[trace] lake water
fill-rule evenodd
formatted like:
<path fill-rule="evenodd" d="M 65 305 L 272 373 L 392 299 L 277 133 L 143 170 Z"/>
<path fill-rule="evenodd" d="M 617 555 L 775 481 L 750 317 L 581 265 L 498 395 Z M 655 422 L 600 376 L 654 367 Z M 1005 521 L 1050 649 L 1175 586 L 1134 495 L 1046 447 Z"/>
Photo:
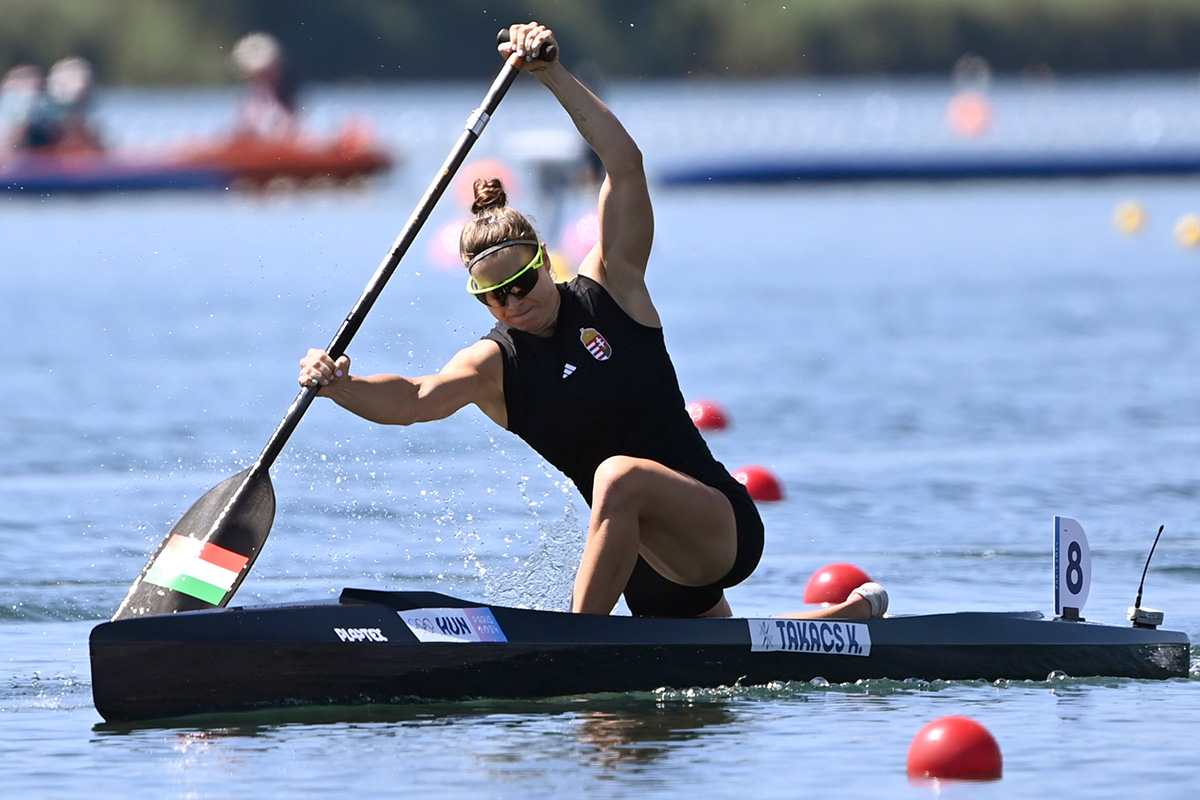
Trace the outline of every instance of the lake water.
<path fill-rule="evenodd" d="M 0 335 L 7 344 L 7 386 L 0 423 L 0 782 L 7 797 L 226 797 L 230 796 L 713 797 L 879 796 L 1036 797 L 1193 797 L 1199 787 L 1192 737 L 1200 723 L 1200 674 L 1167 682 L 1065 679 L 1051 682 L 801 685 L 578 698 L 341 710 L 135 728 L 106 728 L 91 704 L 87 632 L 114 611 L 151 551 L 195 498 L 254 458 L 295 394 L 296 363 L 307 347 L 326 345 L 397 234 L 491 78 L 477 84 L 312 90 L 310 126 L 331 131 L 349 113 L 363 113 L 406 159 L 400 170 L 363 191 L 278 195 L 158 195 L 44 199 L 0 197 Z M 733 425 L 707 439 L 726 465 L 765 464 L 784 481 L 786 500 L 762 508 L 769 529 L 764 560 L 752 578 L 728 593 L 739 615 L 763 616 L 801 608 L 803 585 L 821 564 L 851 560 L 889 587 L 894 614 L 968 610 L 1053 610 L 1051 544 L 1054 514 L 1078 518 L 1092 540 L 1094 576 L 1086 617 L 1123 625 L 1157 527 L 1166 526 L 1146 582 L 1144 604 L 1166 611 L 1166 627 L 1200 637 L 1198 507 L 1200 496 L 1200 252 L 1175 243 L 1175 221 L 1200 209 L 1195 178 L 655 191 L 657 239 L 649 276 L 686 397 L 719 401 Z M 268 545 L 237 597 L 244 605 L 334 596 L 343 587 L 420 589 L 544 608 L 565 607 L 587 513 L 573 489 L 518 441 L 470 410 L 440 424 L 398 430 L 370 426 L 321 401 L 307 415 L 274 469 L 279 511 Z M 978 141 L 954 136 L 943 123 L 950 86 L 937 83 L 620 84 L 606 89 L 610 100 L 644 148 L 649 169 L 738 153 L 1060 146 L 1143 148 L 1200 143 L 1200 85 L 1191 77 L 994 86 L 994 129 Z M 350 348 L 362 371 L 429 371 L 490 328 L 491 318 L 463 294 L 461 270 L 443 267 L 438 234 L 464 215 L 448 194 Z M 569 195 L 560 207 L 538 198 L 529 152 L 568 124 L 542 91 L 521 84 L 502 105 L 473 159 L 501 159 L 513 170 L 515 199 L 545 220 L 571 221 L 588 210 L 590 197 Z M 114 143 L 141 145 L 220 131 L 230 122 L 230 93 L 125 92 L 102 97 L 100 120 Z M 910 784 L 904 773 L 908 746 L 923 724 L 951 713 L 974 717 L 995 734 L 1005 757 L 1004 779 L 990 784 Z M 1114 229 L 1113 210 L 1125 200 L 1140 202 L 1150 222 L 1134 237 Z"/>

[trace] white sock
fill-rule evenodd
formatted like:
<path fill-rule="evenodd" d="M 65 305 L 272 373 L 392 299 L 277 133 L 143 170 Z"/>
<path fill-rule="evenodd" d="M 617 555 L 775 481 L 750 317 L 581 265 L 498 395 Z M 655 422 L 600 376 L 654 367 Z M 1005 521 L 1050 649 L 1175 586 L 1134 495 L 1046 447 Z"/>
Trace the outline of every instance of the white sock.
<path fill-rule="evenodd" d="M 889 602 L 888 594 L 882 585 L 874 582 L 868 582 L 854 590 L 851 595 L 859 595 L 869 602 L 871 610 L 871 618 L 880 618 L 886 613 Z"/>

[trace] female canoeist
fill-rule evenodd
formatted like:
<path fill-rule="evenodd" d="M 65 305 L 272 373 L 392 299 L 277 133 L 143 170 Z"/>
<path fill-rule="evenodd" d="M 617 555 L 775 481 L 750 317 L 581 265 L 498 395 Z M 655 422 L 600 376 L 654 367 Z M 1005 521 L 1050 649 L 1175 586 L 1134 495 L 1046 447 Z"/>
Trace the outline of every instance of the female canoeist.
<path fill-rule="evenodd" d="M 299 379 L 352 412 L 379 423 L 404 425 L 443 418 L 472 403 L 498 424 L 517 434 L 575 483 L 591 508 L 588 536 L 574 585 L 572 611 L 609 614 L 623 593 L 632 614 L 650 616 L 728 616 L 731 612 L 722 590 L 743 581 L 755 569 L 763 550 L 763 525 L 748 492 L 715 460 L 689 417 L 644 278 L 653 238 L 653 215 L 642 157 L 637 145 L 610 110 L 561 65 L 552 31 L 539 24 L 513 25 L 500 55 L 524 57 L 524 67 L 552 92 L 601 161 L 606 174 L 599 192 L 599 241 L 583 261 L 574 280 L 556 285 L 546 247 L 524 215 L 510 207 L 499 180 L 475 181 L 474 216 L 461 233 L 460 252 L 468 273 L 467 291 L 486 306 L 498 323 L 486 337 L 455 354 L 438 374 L 416 377 L 350 375 L 350 359 L 312 349 L 302 361 Z M 866 617 L 873 614 L 868 589 L 842 604 L 810 613 L 814 616 Z M 559 413 L 565 407 L 574 411 L 568 420 Z"/>

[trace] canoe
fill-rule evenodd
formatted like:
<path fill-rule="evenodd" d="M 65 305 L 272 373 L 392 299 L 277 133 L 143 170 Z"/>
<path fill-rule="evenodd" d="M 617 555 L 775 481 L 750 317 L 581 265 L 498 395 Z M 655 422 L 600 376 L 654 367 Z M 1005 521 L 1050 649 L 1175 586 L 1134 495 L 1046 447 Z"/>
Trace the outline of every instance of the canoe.
<path fill-rule="evenodd" d="M 1184 633 L 1148 627 L 1127 627 L 1043 617 L 1041 613 L 962 612 L 853 621 L 789 620 L 774 618 L 676 619 L 599 616 L 521 609 L 466 601 L 438 593 L 345 589 L 336 601 L 219 609 L 129 618 L 100 624 L 90 634 L 93 700 L 104 720 L 115 723 L 300 705 L 393 704 L 419 701 L 542 697 L 677 688 L 751 685 L 822 678 L 835 684 L 866 679 L 1045 680 L 1052 674 L 1159 679 L 1188 676 L 1191 643 Z"/>
<path fill-rule="evenodd" d="M 393 157 L 373 140 L 368 131 L 352 127 L 331 138 L 304 137 L 270 140 L 236 137 L 184 144 L 156 151 L 112 151 L 38 152 L 23 154 L 0 164 L 0 191 L 37 196 L 61 193 L 81 194 L 102 192 L 228 190 L 339 185 L 354 182 L 390 169 Z"/>

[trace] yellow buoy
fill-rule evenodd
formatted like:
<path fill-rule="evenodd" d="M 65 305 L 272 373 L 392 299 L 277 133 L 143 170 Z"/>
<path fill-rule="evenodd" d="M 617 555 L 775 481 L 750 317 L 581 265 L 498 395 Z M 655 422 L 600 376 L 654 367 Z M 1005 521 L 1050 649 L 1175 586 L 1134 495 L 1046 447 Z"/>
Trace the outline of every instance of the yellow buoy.
<path fill-rule="evenodd" d="M 1175 227 L 1175 238 L 1180 247 L 1193 248 L 1200 244 L 1200 215 L 1193 213 L 1189 213 L 1180 218 Z"/>
<path fill-rule="evenodd" d="M 1113 218 L 1114 225 L 1122 234 L 1133 235 L 1141 232 L 1148 220 L 1144 207 L 1135 201 L 1126 201 L 1119 204 L 1114 211 Z"/>
<path fill-rule="evenodd" d="M 553 267 L 556 282 L 565 282 L 570 280 L 575 277 L 575 269 L 571 262 L 563 251 L 555 249 L 556 250 L 550 250 L 548 254 Z"/>

